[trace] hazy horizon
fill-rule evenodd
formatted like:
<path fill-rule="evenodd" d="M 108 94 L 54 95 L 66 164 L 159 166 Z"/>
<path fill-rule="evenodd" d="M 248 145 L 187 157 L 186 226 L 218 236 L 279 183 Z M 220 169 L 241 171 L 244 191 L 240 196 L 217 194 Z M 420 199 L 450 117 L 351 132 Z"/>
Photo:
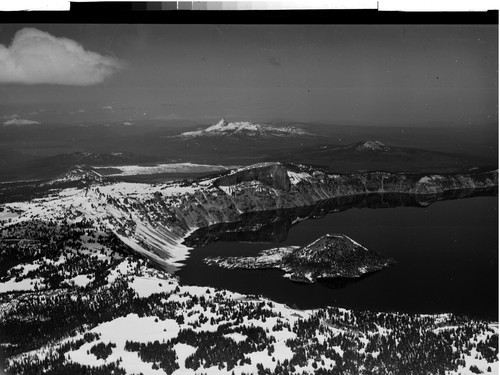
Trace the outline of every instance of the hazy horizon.
<path fill-rule="evenodd" d="M 72 124 L 113 121 L 169 120 L 176 121 L 188 120 L 202 124 L 211 124 L 222 118 L 254 122 L 287 121 L 345 125 L 428 126 L 435 123 L 444 126 L 472 126 L 498 123 L 498 38 L 496 25 L 195 25 L 172 25 L 0 24 L 0 63 L 5 68 L 0 77 L 0 91 L 4 99 L 0 107 L 1 122 L 26 120 L 44 123 L 67 123 Z"/>

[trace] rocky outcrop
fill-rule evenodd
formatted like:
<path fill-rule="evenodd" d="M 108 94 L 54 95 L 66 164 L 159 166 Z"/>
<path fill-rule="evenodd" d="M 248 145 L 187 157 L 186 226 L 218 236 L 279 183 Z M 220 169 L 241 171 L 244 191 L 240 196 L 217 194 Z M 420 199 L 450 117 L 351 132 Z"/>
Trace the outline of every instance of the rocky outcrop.
<path fill-rule="evenodd" d="M 340 234 L 328 234 L 303 247 L 289 247 L 272 249 L 263 251 L 256 257 L 222 257 L 206 258 L 205 263 L 226 268 L 237 268 L 256 269 L 277 268 L 287 272 L 284 276 L 294 281 L 312 283 L 319 278 L 354 278 L 380 270 L 391 265 L 393 261 L 373 251 L 367 249 L 347 236 Z"/>
<path fill-rule="evenodd" d="M 411 201 L 421 201 L 425 203 L 427 198 L 436 200 L 449 194 L 464 196 L 476 192 L 495 188 L 498 184 L 498 172 L 493 172 L 463 175 L 433 175 L 429 176 L 382 173 L 370 173 L 346 175 L 330 175 L 314 170 L 294 172 L 282 165 L 272 165 L 264 167 L 249 168 L 215 179 L 212 186 L 181 196 L 182 202 L 174 208 L 172 215 L 180 222 L 184 222 L 186 228 L 199 228 L 223 222 L 233 222 L 240 221 L 242 216 L 248 213 L 278 210 L 283 210 L 314 206 L 322 202 L 334 199 L 351 198 L 356 201 L 358 197 L 364 197 L 371 194 L 395 194 L 409 196 Z M 283 174 L 286 169 L 289 177 L 293 172 L 293 181 L 288 190 L 280 188 L 289 180 Z"/>

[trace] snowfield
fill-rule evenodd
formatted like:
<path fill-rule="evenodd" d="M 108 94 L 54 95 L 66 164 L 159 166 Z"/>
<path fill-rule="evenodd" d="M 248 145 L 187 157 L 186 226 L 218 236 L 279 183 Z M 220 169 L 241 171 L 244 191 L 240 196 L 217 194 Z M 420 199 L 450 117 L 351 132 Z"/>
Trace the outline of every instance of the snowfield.
<path fill-rule="evenodd" d="M 111 362 L 116 362 L 120 357 L 122 360 L 122 367 L 133 373 L 137 371 L 150 374 L 161 374 L 164 372 L 158 371 L 152 371 L 151 367 L 141 361 L 137 354 L 125 351 L 124 349 L 126 340 L 146 343 L 158 340 L 167 340 L 176 336 L 179 331 L 179 326 L 174 320 L 159 321 L 157 317 L 139 317 L 135 314 L 130 314 L 126 316 L 118 318 L 112 321 L 101 324 L 88 332 L 100 334 L 100 341 L 104 343 L 112 343 L 116 344 L 116 348 L 110 356 L 106 359 L 98 359 L 92 354 L 87 354 L 87 352 L 96 342 L 85 344 L 77 350 L 66 353 L 66 358 L 70 361 L 90 366 L 99 366 Z"/>
<path fill-rule="evenodd" d="M 178 284 L 164 279 L 152 277 L 135 277 L 133 281 L 129 284 L 131 288 L 135 291 L 140 298 L 146 298 L 155 293 L 160 293 L 165 292 L 170 293 L 174 291 L 177 285 Z"/>

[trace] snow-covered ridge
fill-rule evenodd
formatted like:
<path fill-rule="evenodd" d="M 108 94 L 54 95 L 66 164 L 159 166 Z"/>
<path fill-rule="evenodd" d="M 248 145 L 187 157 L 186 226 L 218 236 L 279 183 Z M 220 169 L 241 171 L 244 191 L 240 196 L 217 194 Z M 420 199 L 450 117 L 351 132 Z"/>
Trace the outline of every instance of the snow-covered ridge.
<path fill-rule="evenodd" d="M 230 173 L 230 174 L 234 174 L 242 171 L 246 171 L 256 169 L 269 167 L 274 166 L 284 166 L 284 164 L 280 162 L 259 162 L 261 163 L 257 163 L 237 168 L 238 169 L 233 169 Z"/>
<path fill-rule="evenodd" d="M 312 134 L 304 129 L 293 126 L 277 126 L 265 124 L 257 124 L 250 122 L 238 121 L 240 122 L 227 122 L 223 117 L 219 122 L 209 127 L 202 130 L 193 131 L 181 133 L 178 137 L 189 138 L 204 136 L 247 136 L 256 137 L 260 136 L 265 137 L 284 137 L 310 135 Z"/>

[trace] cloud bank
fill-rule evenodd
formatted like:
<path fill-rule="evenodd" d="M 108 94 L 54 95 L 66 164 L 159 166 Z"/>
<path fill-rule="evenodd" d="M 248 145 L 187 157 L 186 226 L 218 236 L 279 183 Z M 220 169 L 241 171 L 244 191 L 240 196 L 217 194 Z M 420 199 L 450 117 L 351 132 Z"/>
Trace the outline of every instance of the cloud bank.
<path fill-rule="evenodd" d="M 78 43 L 70 39 L 54 37 L 50 34 L 34 28 L 24 28 L 16 33 L 10 46 L 0 45 L 0 83 L 43 84 L 75 85 L 82 86 L 94 85 L 102 82 L 118 70 L 121 64 L 117 59 L 86 50 Z"/>
<path fill-rule="evenodd" d="M 14 126 L 33 125 L 40 125 L 40 122 L 24 119 L 19 119 L 15 118 L 17 119 L 12 119 L 4 122 L 3 125 L 6 126 Z"/>

